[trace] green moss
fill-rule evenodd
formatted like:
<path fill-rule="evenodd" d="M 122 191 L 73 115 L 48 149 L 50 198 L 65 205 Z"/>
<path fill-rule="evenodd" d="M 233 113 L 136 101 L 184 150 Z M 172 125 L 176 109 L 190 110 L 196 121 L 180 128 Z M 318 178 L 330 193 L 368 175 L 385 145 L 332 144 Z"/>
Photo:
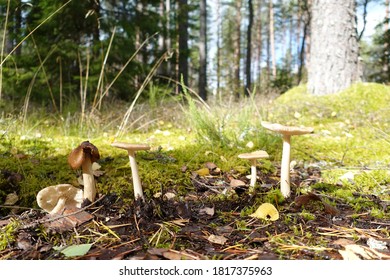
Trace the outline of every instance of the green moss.
<path fill-rule="evenodd" d="M 314 135 L 309 135 L 297 137 L 293 137 L 292 149 L 293 156 L 309 160 L 325 161 L 329 164 L 363 166 L 384 166 L 390 163 L 390 157 L 383 155 L 382 151 L 388 147 L 388 135 L 390 128 L 387 121 L 390 117 L 390 87 L 384 85 L 368 83 L 359 83 L 339 93 L 322 96 L 312 96 L 307 93 L 305 86 L 296 87 L 287 92 L 273 102 L 268 118 L 269 121 L 279 122 L 290 125 L 301 125 L 314 127 L 315 131 Z"/>
<path fill-rule="evenodd" d="M 16 236 L 15 235 L 20 225 L 20 222 L 14 219 L 11 219 L 9 223 L 5 226 L 1 228 L 0 229 L 0 251 L 6 249 L 8 245 L 16 240 Z"/>

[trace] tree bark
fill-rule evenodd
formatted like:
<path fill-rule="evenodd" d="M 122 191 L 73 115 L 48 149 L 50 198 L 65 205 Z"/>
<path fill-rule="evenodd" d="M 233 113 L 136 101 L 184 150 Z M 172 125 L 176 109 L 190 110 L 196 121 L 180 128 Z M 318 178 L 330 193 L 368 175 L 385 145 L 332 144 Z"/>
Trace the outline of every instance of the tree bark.
<path fill-rule="evenodd" d="M 336 0 L 314 0 L 312 4 L 311 37 L 311 47 L 310 60 L 308 70 L 308 91 L 314 95 L 323 95 L 337 92 L 346 88 L 359 79 L 358 68 L 358 48 L 355 15 L 355 0 L 346 0 L 342 1 Z"/>
<path fill-rule="evenodd" d="M 207 100 L 207 5 L 206 0 L 200 0 L 200 27 L 199 50 L 199 85 L 198 83 L 199 89 L 199 95 L 203 100 Z"/>
<path fill-rule="evenodd" d="M 274 24 L 274 17 L 273 0 L 270 0 L 269 3 L 269 27 L 270 51 L 271 53 L 272 79 L 276 78 L 276 63 L 275 44 Z"/>
<path fill-rule="evenodd" d="M 236 0 L 235 4 L 236 12 L 235 25 L 236 23 L 236 36 L 234 42 L 234 60 L 233 64 L 234 72 L 233 70 L 234 80 L 233 82 L 234 86 L 234 93 L 237 99 L 240 97 L 240 75 L 241 47 L 241 12 L 242 0 Z"/>
<path fill-rule="evenodd" d="M 252 40 L 252 36 L 253 16 L 253 5 L 252 0 L 248 0 L 249 17 L 248 21 L 247 34 L 247 42 L 246 63 L 246 84 L 244 92 L 245 95 L 248 96 L 252 89 L 251 90 L 252 85 L 250 84 L 252 83 L 251 79 L 251 64 L 252 56 L 251 58 Z"/>
<path fill-rule="evenodd" d="M 182 86 L 188 86 L 188 0 L 178 0 L 178 37 L 179 35 L 178 42 L 178 81 L 184 84 L 179 86 L 179 92 L 183 92 Z"/>

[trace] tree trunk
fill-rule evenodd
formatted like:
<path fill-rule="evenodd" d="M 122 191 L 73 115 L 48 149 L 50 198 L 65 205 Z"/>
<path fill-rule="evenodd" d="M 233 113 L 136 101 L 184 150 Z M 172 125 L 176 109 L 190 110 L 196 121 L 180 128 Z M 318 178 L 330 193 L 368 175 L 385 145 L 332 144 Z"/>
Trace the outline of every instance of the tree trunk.
<path fill-rule="evenodd" d="M 199 95 L 203 100 L 207 100 L 207 93 L 206 88 L 207 90 L 207 5 L 206 0 L 200 0 L 200 27 L 199 50 L 199 85 L 198 83 L 199 89 Z"/>
<path fill-rule="evenodd" d="M 246 84 L 244 92 L 245 95 L 248 96 L 252 89 L 251 88 L 251 60 L 252 36 L 253 15 L 253 5 L 252 0 L 248 0 L 249 17 L 248 21 L 247 36 L 247 43 L 246 64 Z"/>
<path fill-rule="evenodd" d="M 272 70 L 272 79 L 275 79 L 276 77 L 276 63 L 275 44 L 274 24 L 274 16 L 273 1 L 271 0 L 269 2 L 269 28 L 270 50 L 271 54 Z"/>
<path fill-rule="evenodd" d="M 216 91 L 217 97 L 221 100 L 220 90 L 221 80 L 221 29 L 222 31 L 221 24 L 221 5 L 220 0 L 217 0 L 217 43 L 216 41 L 217 47 L 217 51 L 216 55 L 217 63 L 216 67 L 217 67 L 216 73 L 217 77 Z"/>
<path fill-rule="evenodd" d="M 182 92 L 182 86 L 188 86 L 188 0 L 179 0 L 178 3 L 179 4 L 178 9 L 178 37 L 179 35 L 178 42 L 178 81 L 184 85 L 179 86 L 179 92 Z"/>
<path fill-rule="evenodd" d="M 258 85 L 258 89 L 259 91 L 261 87 L 262 69 L 262 56 L 263 40 L 262 31 L 263 27 L 262 22 L 262 16 L 263 0 L 259 0 L 258 9 L 257 7 L 258 13 L 257 18 L 258 22 L 257 27 L 257 51 L 255 60 L 257 63 L 257 73 Z"/>
<path fill-rule="evenodd" d="M 236 12 L 235 22 L 236 28 L 236 36 L 234 42 L 234 60 L 233 64 L 234 72 L 233 70 L 234 79 L 233 84 L 234 89 L 234 93 L 237 99 L 240 97 L 240 74 L 241 46 L 241 12 L 242 0 L 236 0 L 235 4 Z"/>
<path fill-rule="evenodd" d="M 346 0 L 342 1 L 336 0 L 314 0 L 312 4 L 311 37 L 311 47 L 310 60 L 308 70 L 308 89 L 311 94 L 316 95 L 323 95 L 337 92 L 346 88 L 359 79 L 358 70 L 358 49 L 356 29 L 355 6 L 355 0 Z"/>

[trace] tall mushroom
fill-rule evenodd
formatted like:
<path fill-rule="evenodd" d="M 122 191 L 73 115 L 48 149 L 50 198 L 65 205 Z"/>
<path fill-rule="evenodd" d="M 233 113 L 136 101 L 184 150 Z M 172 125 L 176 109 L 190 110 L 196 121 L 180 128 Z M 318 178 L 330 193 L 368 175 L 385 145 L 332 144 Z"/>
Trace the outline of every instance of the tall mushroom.
<path fill-rule="evenodd" d="M 267 152 L 262 150 L 258 150 L 260 151 L 250 152 L 252 153 L 246 153 L 238 155 L 238 157 L 242 159 L 246 159 L 250 161 L 251 167 L 251 176 L 250 185 L 252 189 L 255 185 L 257 177 L 257 172 L 256 163 L 258 159 L 270 158 Z"/>
<path fill-rule="evenodd" d="M 92 167 L 92 163 L 97 161 L 100 157 L 99 151 L 98 151 L 97 147 L 88 141 L 84 141 L 68 155 L 68 162 L 70 166 L 74 169 L 82 168 L 82 172 L 84 188 L 84 199 L 88 199 L 90 202 L 94 202 L 96 195 L 96 190 L 94 177 Z"/>
<path fill-rule="evenodd" d="M 285 126 L 277 123 L 273 123 L 262 121 L 261 124 L 264 128 L 282 134 L 283 146 L 282 154 L 281 171 L 281 191 L 284 197 L 287 198 L 291 195 L 290 182 L 290 154 L 291 146 L 290 148 L 291 140 L 291 136 L 307 134 L 312 133 L 314 129 L 311 127 L 307 127 Z"/>
<path fill-rule="evenodd" d="M 76 208 L 80 208 L 83 201 L 83 191 L 69 184 L 58 184 L 60 185 L 50 186 L 45 188 L 39 191 L 36 198 L 39 206 L 47 212 L 51 214 L 55 214 L 60 213 L 65 210 L 65 208 L 71 209 Z"/>
<path fill-rule="evenodd" d="M 142 198 L 140 199 L 144 200 L 144 197 L 141 183 L 138 171 L 138 167 L 136 162 L 135 155 L 136 151 L 144 150 L 148 150 L 152 147 L 146 144 L 132 144 L 120 142 L 115 142 L 111 144 L 111 146 L 122 149 L 127 150 L 129 158 L 131 170 L 132 172 L 133 183 L 134 193 L 135 199 Z"/>

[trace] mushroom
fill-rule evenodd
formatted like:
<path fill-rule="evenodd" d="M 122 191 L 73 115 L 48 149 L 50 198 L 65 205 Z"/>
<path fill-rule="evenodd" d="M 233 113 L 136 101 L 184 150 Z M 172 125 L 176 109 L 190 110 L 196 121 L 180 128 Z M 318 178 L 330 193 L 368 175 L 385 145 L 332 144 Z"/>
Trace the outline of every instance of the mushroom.
<path fill-rule="evenodd" d="M 83 201 L 83 191 L 69 184 L 60 184 L 58 185 L 50 186 L 43 189 L 39 191 L 36 198 L 39 206 L 40 207 L 51 214 L 61 213 L 65 208 L 80 208 Z"/>
<path fill-rule="evenodd" d="M 255 151 L 250 153 L 246 153 L 238 155 L 238 157 L 242 159 L 246 159 L 250 161 L 251 167 L 251 175 L 250 186 L 253 188 L 255 185 L 257 176 L 256 165 L 256 161 L 259 159 L 269 158 L 269 156 L 267 152 L 262 150 L 258 150 L 260 151 Z"/>
<path fill-rule="evenodd" d="M 312 133 L 314 129 L 311 127 L 305 127 L 285 126 L 277 123 L 273 123 L 262 121 L 261 124 L 266 129 L 282 134 L 283 146 L 282 152 L 281 173 L 281 191 L 284 197 L 287 198 L 291 195 L 290 183 L 290 150 L 291 136 L 307 134 Z"/>
<path fill-rule="evenodd" d="M 92 163 L 97 161 L 100 157 L 99 151 L 98 151 L 97 147 L 88 141 L 84 141 L 68 155 L 68 162 L 70 166 L 74 169 L 82 168 L 82 172 L 84 187 L 84 199 L 88 199 L 90 202 L 94 202 L 96 195 L 96 190 L 95 183 L 92 166 Z"/>
<path fill-rule="evenodd" d="M 134 193 L 135 199 L 142 198 L 140 199 L 144 200 L 144 197 L 141 183 L 138 171 L 138 167 L 136 162 L 135 155 L 136 151 L 143 150 L 148 150 L 152 147 L 146 144 L 132 144 L 120 142 L 115 142 L 110 145 L 110 146 L 127 150 L 129 158 L 133 181 Z"/>

